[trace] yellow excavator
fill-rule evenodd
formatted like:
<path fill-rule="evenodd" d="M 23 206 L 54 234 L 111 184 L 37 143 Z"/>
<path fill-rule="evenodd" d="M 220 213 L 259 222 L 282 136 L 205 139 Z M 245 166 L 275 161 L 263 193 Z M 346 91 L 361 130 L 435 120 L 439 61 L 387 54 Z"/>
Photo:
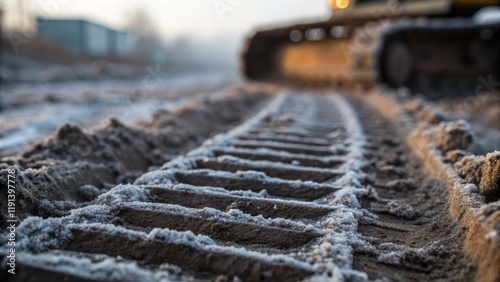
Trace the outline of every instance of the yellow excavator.
<path fill-rule="evenodd" d="M 303 24 L 257 32 L 246 42 L 241 59 L 242 72 L 249 80 L 257 80 L 289 83 L 300 86 L 331 86 L 342 87 L 356 85 L 371 87 L 376 84 L 381 84 L 395 88 L 406 87 L 413 92 L 426 93 L 447 93 L 455 96 L 465 92 L 469 93 L 483 84 L 488 83 L 484 89 L 498 88 L 500 83 L 499 74 L 499 63 L 500 37 L 498 0 L 331 0 L 332 16 L 328 21 L 307 24 Z"/>

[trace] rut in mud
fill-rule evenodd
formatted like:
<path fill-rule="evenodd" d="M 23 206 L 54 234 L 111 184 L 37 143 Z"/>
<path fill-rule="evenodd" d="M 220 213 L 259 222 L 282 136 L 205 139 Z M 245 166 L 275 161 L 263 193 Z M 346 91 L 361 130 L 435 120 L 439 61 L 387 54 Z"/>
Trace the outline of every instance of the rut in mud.
<path fill-rule="evenodd" d="M 208 140 L 200 147 L 170 161 L 161 167 L 140 176 L 133 185 L 120 185 L 101 195 L 90 205 L 79 209 L 61 208 L 65 216 L 48 218 L 30 217 L 19 226 L 18 281 L 52 280 L 67 279 L 82 281 L 134 281 L 187 280 L 191 279 L 228 281 L 236 278 L 247 281 L 348 280 L 360 281 L 378 278 L 400 281 L 473 279 L 476 275 L 476 263 L 463 250 L 465 231 L 449 214 L 446 185 L 443 180 L 430 178 L 422 163 L 395 130 L 395 125 L 358 101 L 349 101 L 338 95 L 319 95 L 299 93 L 286 93 L 278 96 L 261 112 L 229 132 Z"/>
<path fill-rule="evenodd" d="M 198 146 L 206 139 L 239 123 L 261 107 L 275 90 L 264 87 L 232 87 L 207 97 L 194 98 L 174 108 L 167 110 L 160 109 L 149 118 L 138 122 L 132 126 L 125 125 L 113 118 L 99 128 L 87 132 L 72 124 L 65 124 L 59 127 L 53 135 L 30 146 L 16 156 L 0 159 L 0 184 L 7 186 L 7 167 L 17 166 L 17 216 L 20 221 L 29 215 L 50 216 L 63 216 L 68 208 L 76 208 L 88 204 L 101 194 L 120 184 L 130 183 L 146 171 L 156 168 L 175 157 Z M 4 231 L 6 224 L 6 209 L 1 209 L 0 225 Z M 0 202 L 3 206 L 7 198 L 6 190 L 1 190 L 3 194 Z"/>
<path fill-rule="evenodd" d="M 366 155 L 368 165 L 363 169 L 368 175 L 366 183 L 377 194 L 361 199 L 362 206 L 379 217 L 379 223 L 375 225 L 360 224 L 359 232 L 368 238 L 369 242 L 389 251 L 376 257 L 360 252 L 354 259 L 354 267 L 368 273 L 371 279 L 384 278 L 394 281 L 464 280 L 473 282 L 477 267 L 463 251 L 465 234 L 449 214 L 449 198 L 447 194 L 445 181 L 431 177 L 418 157 L 405 143 L 389 120 L 378 115 L 371 109 L 358 102 L 358 112 L 371 142 Z"/>

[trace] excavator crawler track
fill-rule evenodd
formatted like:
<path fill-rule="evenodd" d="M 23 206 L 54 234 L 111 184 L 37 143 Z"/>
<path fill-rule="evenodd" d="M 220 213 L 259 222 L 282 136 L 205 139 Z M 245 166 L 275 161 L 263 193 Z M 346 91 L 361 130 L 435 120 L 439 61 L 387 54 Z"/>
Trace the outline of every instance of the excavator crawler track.
<path fill-rule="evenodd" d="M 494 24 L 484 25 L 476 24 L 469 18 L 446 18 L 410 19 L 366 21 L 333 22 L 325 22 L 258 32 L 248 40 L 242 56 L 243 73 L 251 80 L 262 80 L 279 82 L 299 86 L 318 86 L 351 87 L 358 84 L 367 89 L 377 84 L 395 88 L 405 87 L 413 93 L 418 93 L 433 97 L 474 95 L 478 92 L 478 88 L 485 87 L 492 91 L 499 88 L 500 75 L 497 67 L 500 63 L 500 27 Z M 485 80 L 490 83 L 484 87 Z"/>

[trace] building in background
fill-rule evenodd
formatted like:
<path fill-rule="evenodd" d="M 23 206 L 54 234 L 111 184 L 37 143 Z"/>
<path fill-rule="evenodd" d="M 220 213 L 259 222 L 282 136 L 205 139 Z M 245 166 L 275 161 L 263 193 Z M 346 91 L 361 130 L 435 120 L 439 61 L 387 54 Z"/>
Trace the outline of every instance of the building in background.
<path fill-rule="evenodd" d="M 84 20 L 76 19 L 55 19 L 37 18 L 37 34 L 40 38 L 51 41 L 76 53 L 88 56 L 105 58 L 105 57 L 127 56 L 130 51 L 127 32 L 123 31 L 111 29 L 107 27 Z"/>

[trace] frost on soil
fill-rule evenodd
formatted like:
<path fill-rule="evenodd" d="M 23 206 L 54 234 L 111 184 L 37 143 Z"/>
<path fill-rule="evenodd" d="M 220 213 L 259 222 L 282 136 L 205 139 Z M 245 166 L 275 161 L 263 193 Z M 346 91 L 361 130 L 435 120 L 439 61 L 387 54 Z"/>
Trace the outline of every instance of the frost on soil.
<path fill-rule="evenodd" d="M 237 179 L 257 180 L 262 182 L 264 188 L 266 183 L 270 184 L 275 183 L 286 184 L 289 188 L 300 189 L 301 185 L 306 185 L 309 187 L 318 189 L 321 188 L 333 188 L 338 186 L 330 184 L 322 184 L 312 181 L 290 180 L 284 180 L 280 178 L 269 177 L 264 173 L 256 171 L 238 171 L 234 173 L 225 171 L 220 171 L 205 169 L 196 169 L 188 171 L 181 171 L 185 174 L 188 175 L 192 174 L 194 178 L 196 174 L 200 174 L 225 179 L 232 179 L 239 180 Z M 134 185 L 149 185 L 172 184 L 181 184 L 175 177 L 176 172 L 181 170 L 170 169 L 168 170 L 161 170 L 149 172 L 144 174 L 135 181 Z"/>
<path fill-rule="evenodd" d="M 480 187 L 481 193 L 491 200 L 498 200 L 500 197 L 500 151 L 496 151 L 486 155 L 486 160 L 484 165 L 482 169 L 482 177 L 481 181 L 479 185 Z"/>
<path fill-rule="evenodd" d="M 169 281 L 181 281 L 181 278 L 167 271 L 156 270 L 152 271 L 141 267 L 134 261 L 128 261 L 124 259 L 111 257 L 104 255 L 97 255 L 94 257 L 79 257 L 59 252 L 55 252 L 48 254 L 36 254 L 22 253 L 17 257 L 21 263 L 37 268 L 39 267 L 46 270 L 62 272 L 82 278 L 86 278 L 91 280 L 108 281 L 124 281 L 131 282 L 142 281 L 146 282 Z M 168 269 L 175 269 L 175 266 L 169 266 Z M 166 268 L 167 264 L 159 267 Z"/>
<path fill-rule="evenodd" d="M 360 272 L 352 269 L 353 254 L 354 250 L 372 253 L 376 251 L 375 247 L 363 239 L 358 230 L 358 223 L 361 218 L 367 216 L 369 212 L 362 209 L 358 200 L 358 196 L 369 194 L 369 189 L 362 184 L 365 175 L 361 170 L 364 164 L 364 147 L 367 142 L 360 122 L 352 107 L 341 96 L 333 96 L 333 101 L 342 118 L 351 139 L 347 140 L 349 144 L 347 160 L 341 167 L 346 173 L 333 184 L 343 188 L 326 198 L 329 204 L 337 208 L 323 221 L 322 225 L 326 233 L 320 240 L 319 247 L 313 249 L 310 256 L 318 269 L 322 269 L 331 276 L 318 275 L 311 279 L 315 281 L 342 281 L 351 279 L 355 281 L 368 281 L 367 273 Z"/>
<path fill-rule="evenodd" d="M 19 251 L 24 251 L 38 253 L 52 249 L 61 248 L 68 241 L 72 238 L 71 232 L 68 230 L 61 219 L 55 218 L 43 219 L 39 217 L 29 217 L 18 226 L 17 232 L 18 236 L 17 247 Z"/>
<path fill-rule="evenodd" d="M 253 216 L 246 214 L 237 209 L 230 209 L 229 211 L 225 212 L 212 208 L 206 207 L 202 209 L 187 208 L 182 206 L 168 204 L 135 202 L 137 203 L 129 203 L 124 206 L 141 210 L 159 211 L 166 214 L 170 213 L 181 214 L 186 217 L 201 218 L 208 220 L 227 221 L 233 222 L 248 223 L 263 226 L 270 226 L 291 229 L 301 231 L 310 231 L 319 232 L 319 230 L 303 223 L 282 218 L 265 218 L 261 215 Z"/>
<path fill-rule="evenodd" d="M 382 253 L 378 257 L 378 261 L 393 265 L 399 265 L 405 261 L 410 262 L 420 262 L 428 264 L 433 262 L 435 260 L 431 254 L 432 251 L 439 249 L 439 244 L 434 244 L 427 248 L 414 248 L 406 246 L 394 244 L 395 243 L 383 243 L 378 246 L 378 248 Z"/>
<path fill-rule="evenodd" d="M 469 124 L 463 120 L 455 120 L 457 121 L 446 122 L 442 122 L 437 126 L 432 128 L 427 131 L 428 138 L 435 144 L 436 148 L 440 150 L 445 153 L 452 150 L 466 150 L 472 142 L 473 138 L 472 131 Z"/>
<path fill-rule="evenodd" d="M 391 201 L 386 204 L 386 206 L 388 213 L 389 213 L 402 218 L 411 219 L 416 218 L 417 214 L 411 206 L 407 205 L 407 204 Z"/>
<path fill-rule="evenodd" d="M 142 188 L 132 185 L 118 185 L 110 191 L 102 195 L 97 198 L 96 203 L 104 205 L 114 206 L 118 205 L 123 202 L 132 202 L 136 201 L 145 202 L 149 201 L 149 192 Z"/>
<path fill-rule="evenodd" d="M 30 215 L 36 215 L 39 201 L 45 199 L 51 201 L 61 201 L 90 202 L 103 192 L 117 184 L 133 182 L 134 176 L 153 166 L 160 166 L 171 159 L 173 153 L 178 153 L 197 146 L 212 134 L 216 133 L 237 122 L 269 96 L 268 89 L 234 87 L 207 97 L 195 97 L 167 110 L 160 110 L 150 118 L 128 126 L 115 119 L 110 119 L 100 127 L 87 131 L 74 124 L 68 123 L 61 125 L 50 137 L 35 143 L 15 156 L 0 159 L 0 184 L 4 185 L 7 166 L 17 166 L 18 186 L 16 213 L 21 220 Z M 1 210 L 0 215 L 0 227 L 6 226 L 6 210 Z M 2 205 L 4 200 L 0 199 Z"/>
<path fill-rule="evenodd" d="M 471 183 L 477 185 L 481 182 L 482 174 L 482 168 L 485 163 L 485 156 L 465 156 L 454 164 L 454 168 L 458 175 L 463 179 L 465 183 Z"/>
<path fill-rule="evenodd" d="M 349 136 L 340 149 L 347 151 L 341 169 L 303 168 L 307 171 L 336 172 L 341 176 L 324 185 L 309 181 L 295 181 L 278 179 L 256 171 L 239 171 L 235 173 L 205 169 L 196 169 L 196 159 L 215 158 L 213 150 L 230 146 L 235 137 L 247 133 L 258 125 L 265 116 L 274 115 L 268 122 L 291 123 L 296 122 L 288 116 L 273 112 L 282 105 L 285 96 L 280 96 L 272 106 L 242 126 L 208 141 L 202 147 L 192 151 L 185 157 L 180 157 L 164 165 L 161 169 L 144 174 L 131 185 L 120 185 L 97 197 L 93 205 L 73 210 L 67 216 L 57 219 L 28 218 L 19 228 L 20 247 L 24 251 L 36 254 L 22 254 L 49 267 L 62 269 L 76 266 L 94 270 L 93 277 L 114 277 L 118 279 L 131 279 L 140 274 L 144 276 L 143 280 L 154 279 L 167 274 L 158 272 L 152 273 L 137 267 L 135 263 L 123 262 L 117 259 L 105 258 L 99 263 L 93 263 L 84 258 L 76 259 L 62 256 L 57 266 L 51 257 L 41 258 L 36 253 L 52 249 L 61 249 L 72 237 L 71 229 L 75 229 L 127 236 L 130 240 L 151 241 L 169 244 L 184 245 L 208 251 L 228 253 L 232 255 L 256 258 L 263 261 L 282 262 L 320 273 L 310 279 L 316 281 L 326 280 L 341 281 L 368 281 L 367 274 L 353 269 L 353 259 L 355 251 L 377 256 L 380 262 L 398 265 L 410 259 L 427 263 L 433 260 L 431 253 L 440 246 L 426 248 L 412 248 L 389 243 L 374 246 L 358 232 L 359 222 L 376 222 L 378 217 L 362 208 L 358 199 L 363 196 L 376 195 L 375 188 L 364 185 L 367 175 L 361 170 L 365 164 L 365 148 L 368 144 L 360 122 L 351 105 L 342 97 L 336 96 L 323 100 L 334 105 Z M 265 218 L 261 215 L 252 217 L 235 208 L 225 212 L 211 208 L 198 209 L 163 203 L 151 203 L 154 199 L 147 188 L 160 188 L 220 195 L 233 195 L 251 198 L 266 198 L 267 194 L 248 191 L 228 191 L 221 188 L 193 186 L 181 183 L 176 177 L 177 173 L 208 176 L 230 179 L 249 179 L 267 183 L 281 183 L 293 188 L 306 184 L 312 187 L 337 187 L 336 191 L 317 202 L 331 206 L 333 210 L 315 226 L 281 218 Z M 123 207 L 177 214 L 210 220 L 227 221 L 319 233 L 321 237 L 298 251 L 294 256 L 302 261 L 283 255 L 273 255 L 249 251 L 244 248 L 219 246 L 209 237 L 192 233 L 156 228 L 148 233 L 112 225 L 115 216 Z M 442 151 L 464 149 L 470 141 L 466 124 L 458 123 L 441 123 L 438 130 L 427 132 Z M 253 165 L 281 169 L 298 168 L 294 165 L 265 161 L 250 161 L 235 157 L 224 156 L 216 158 L 217 161 L 236 165 Z M 385 207 L 389 213 L 405 218 L 414 218 L 416 213 L 410 206 L 389 201 Z M 498 165 L 498 153 L 488 158 L 491 164 L 482 170 L 490 174 L 493 183 L 498 183 L 498 174 L 494 173 Z M 399 189 L 415 189 L 416 184 L 412 181 L 395 180 L 387 182 L 387 186 Z M 99 189 L 90 186 L 78 188 L 82 197 L 91 199 L 100 193 Z M 383 171 L 387 177 L 399 176 L 398 168 L 392 166 Z M 274 154 L 289 158 L 292 154 L 273 151 Z M 47 209 L 56 208 L 45 203 Z M 304 123 L 312 122 L 305 117 Z M 471 186 L 460 187 L 471 190 Z M 261 149 L 260 153 L 269 153 Z"/>

